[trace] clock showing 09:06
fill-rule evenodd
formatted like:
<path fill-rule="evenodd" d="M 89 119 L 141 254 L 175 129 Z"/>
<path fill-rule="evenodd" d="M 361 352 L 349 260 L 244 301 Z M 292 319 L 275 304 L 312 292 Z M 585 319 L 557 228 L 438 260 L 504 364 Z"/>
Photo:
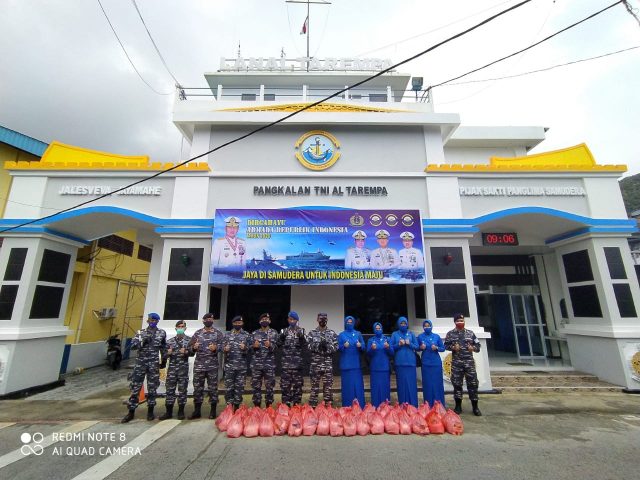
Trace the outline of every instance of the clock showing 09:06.
<path fill-rule="evenodd" d="M 515 246 L 519 245 L 517 233 L 513 232 L 498 232 L 494 233 L 482 233 L 483 245 L 488 246 Z"/>

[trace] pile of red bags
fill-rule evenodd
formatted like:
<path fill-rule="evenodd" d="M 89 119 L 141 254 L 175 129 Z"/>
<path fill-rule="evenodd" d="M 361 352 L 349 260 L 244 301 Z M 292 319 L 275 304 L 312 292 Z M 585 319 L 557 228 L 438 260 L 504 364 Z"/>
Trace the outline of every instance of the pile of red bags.
<path fill-rule="evenodd" d="M 362 409 L 356 399 L 351 407 L 334 408 L 330 406 L 320 405 L 314 409 L 309 404 L 295 406 L 290 408 L 283 404 L 278 404 L 276 408 L 269 407 L 265 409 L 257 407 L 248 408 L 242 404 L 235 413 L 229 404 L 214 422 L 220 431 L 226 431 L 229 438 L 248 437 L 270 437 L 276 435 L 287 435 L 292 437 L 318 435 L 323 436 L 344 436 L 389 434 L 420 435 L 448 433 L 461 436 L 464 430 L 462 420 L 452 409 L 446 410 L 440 402 L 436 401 L 431 409 L 426 402 L 417 408 L 407 404 L 390 406 L 389 402 L 382 403 L 377 409 L 369 403 Z"/>

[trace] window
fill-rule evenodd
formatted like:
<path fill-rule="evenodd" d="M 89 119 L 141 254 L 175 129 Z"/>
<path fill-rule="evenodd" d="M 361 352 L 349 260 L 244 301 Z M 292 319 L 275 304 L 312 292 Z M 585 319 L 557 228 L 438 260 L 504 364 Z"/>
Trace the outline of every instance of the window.
<path fill-rule="evenodd" d="M 572 283 L 595 280 L 594 278 L 587 249 L 563 255 L 562 256 L 567 283 Z"/>
<path fill-rule="evenodd" d="M 0 320 L 10 320 L 11 318 L 18 290 L 18 285 L 3 285 L 0 289 Z"/>
<path fill-rule="evenodd" d="M 271 93 L 265 93 L 264 96 L 264 101 L 275 101 L 275 94 Z"/>
<path fill-rule="evenodd" d="M 630 288 L 629 284 L 624 283 L 620 284 L 614 284 L 613 286 L 614 292 L 620 315 L 620 316 L 624 318 L 635 317 L 637 316 L 635 307 Z"/>
<path fill-rule="evenodd" d="M 5 281 L 20 281 L 28 249 L 26 248 L 12 248 L 10 252 L 7 267 L 4 278 Z"/>
<path fill-rule="evenodd" d="M 369 94 L 369 101 L 372 102 L 387 102 L 387 95 L 385 94 Z"/>
<path fill-rule="evenodd" d="M 611 279 L 627 279 L 626 271 L 625 270 L 621 253 L 619 248 L 615 247 L 604 247 L 604 251 Z"/>
<path fill-rule="evenodd" d="M 35 289 L 34 295 L 29 318 L 32 319 L 40 319 L 59 318 L 65 287 L 58 287 L 37 285 Z"/>
<path fill-rule="evenodd" d="M 56 283 L 66 283 L 67 275 L 70 263 L 71 255 L 61 252 L 45 249 L 43 255 L 38 277 L 38 281 Z"/>
<path fill-rule="evenodd" d="M 164 320 L 174 320 L 197 319 L 198 313 L 200 290 L 200 285 L 167 285 L 164 315 Z"/>
<path fill-rule="evenodd" d="M 373 334 L 373 323 L 379 322 L 382 324 L 384 332 L 388 334 L 396 329 L 397 318 L 408 314 L 406 289 L 405 285 L 354 285 L 344 287 L 344 308 L 345 316 L 350 315 L 356 318 L 357 324 L 356 328 L 364 334 Z"/>
<path fill-rule="evenodd" d="M 115 235 L 109 235 L 98 240 L 98 246 L 114 252 L 123 254 L 129 256 L 133 255 L 134 242 L 131 241 L 119 236 Z"/>
<path fill-rule="evenodd" d="M 469 310 L 467 294 L 467 286 L 463 283 L 457 284 L 434 284 L 434 291 L 437 317 L 453 317 L 454 314 L 459 313 L 469 316 Z"/>
<path fill-rule="evenodd" d="M 288 326 L 287 315 L 290 310 L 291 298 L 291 287 L 287 285 L 229 285 L 226 318 L 226 329 L 231 330 L 231 319 L 237 315 L 242 315 L 244 320 L 244 330 L 253 331 L 259 327 L 258 317 L 261 313 L 268 312 L 271 318 L 271 328 L 279 330 Z M 310 325 L 315 325 L 315 318 L 311 320 Z"/>
<path fill-rule="evenodd" d="M 172 248 L 171 251 L 168 278 L 169 281 L 200 281 L 202 276 L 202 267 L 204 248 Z"/>
<path fill-rule="evenodd" d="M 416 318 L 420 318 L 424 319 L 426 318 L 425 297 L 425 289 L 424 285 L 419 287 L 415 287 L 413 291 L 414 293 L 414 298 L 415 314 Z"/>
<path fill-rule="evenodd" d="M 569 293 L 575 317 L 587 317 L 602 318 L 602 313 L 596 287 L 595 285 L 586 285 L 582 286 L 577 286 L 569 287 Z"/>
<path fill-rule="evenodd" d="M 241 101 L 255 101 L 256 99 L 256 94 L 254 93 L 242 93 L 241 96 Z"/>
<path fill-rule="evenodd" d="M 431 252 L 432 274 L 434 279 L 465 279 L 463 251 L 461 247 L 431 247 Z"/>
<path fill-rule="evenodd" d="M 152 256 L 152 248 L 147 247 L 143 245 L 139 245 L 138 250 L 138 259 L 149 262 L 151 262 Z"/>

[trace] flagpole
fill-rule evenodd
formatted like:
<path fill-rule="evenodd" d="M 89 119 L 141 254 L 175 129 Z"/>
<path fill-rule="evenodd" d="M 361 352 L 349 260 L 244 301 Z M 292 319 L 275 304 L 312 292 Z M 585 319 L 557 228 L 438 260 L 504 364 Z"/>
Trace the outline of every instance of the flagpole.
<path fill-rule="evenodd" d="M 310 55 L 310 36 L 309 32 L 310 28 L 310 3 L 325 5 L 330 5 L 331 2 L 324 0 L 285 0 L 285 3 L 307 3 L 307 16 L 302 28 L 306 28 L 306 31 L 304 31 L 307 37 L 306 41 L 307 45 L 306 44 L 307 50 L 306 48 L 307 65 L 306 70 L 309 71 Z"/>
<path fill-rule="evenodd" d="M 307 48 L 306 55 L 308 60 L 307 61 L 307 72 L 309 71 L 310 55 L 310 51 L 309 47 L 310 43 L 310 0 L 307 0 L 307 33 L 306 31 Z"/>

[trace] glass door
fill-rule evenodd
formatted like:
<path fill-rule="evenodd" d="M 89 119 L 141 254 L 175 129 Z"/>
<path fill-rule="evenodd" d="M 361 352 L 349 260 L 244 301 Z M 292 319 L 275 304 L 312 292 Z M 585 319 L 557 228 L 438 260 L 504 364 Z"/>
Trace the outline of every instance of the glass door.
<path fill-rule="evenodd" d="M 509 295 L 512 320 L 518 356 L 520 360 L 531 360 L 546 359 L 547 353 L 544 338 L 544 324 L 541 317 L 538 301 L 538 296 L 529 294 L 511 294 Z"/>

